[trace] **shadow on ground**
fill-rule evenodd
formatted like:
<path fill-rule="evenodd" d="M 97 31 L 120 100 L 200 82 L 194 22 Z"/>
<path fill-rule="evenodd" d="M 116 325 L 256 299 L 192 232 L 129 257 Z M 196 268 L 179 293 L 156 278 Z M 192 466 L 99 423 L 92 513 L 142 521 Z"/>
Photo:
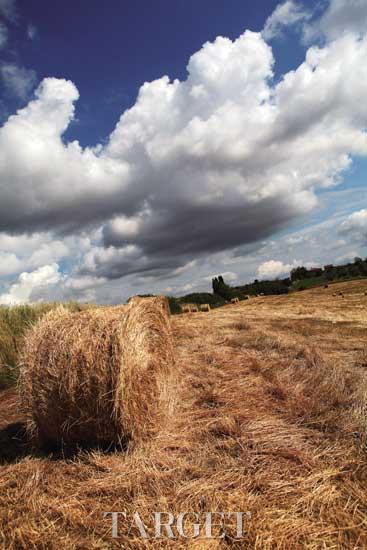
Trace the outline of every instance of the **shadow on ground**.
<path fill-rule="evenodd" d="M 118 451 L 123 452 L 127 450 L 128 444 L 127 440 L 122 441 L 118 444 L 107 443 L 96 446 L 85 446 L 66 451 L 65 449 L 48 446 L 36 449 L 30 442 L 27 435 L 25 422 L 14 422 L 0 429 L 0 464 L 14 463 L 26 456 L 30 456 L 39 458 L 43 457 L 47 457 L 52 460 L 62 460 L 75 458 L 78 453 L 98 450 L 108 454 Z"/>
<path fill-rule="evenodd" d="M 10 424 L 0 430 L 0 464 L 9 463 L 14 462 L 30 453 L 31 449 L 27 439 L 25 423 L 21 422 L 16 422 L 11 424 Z"/>

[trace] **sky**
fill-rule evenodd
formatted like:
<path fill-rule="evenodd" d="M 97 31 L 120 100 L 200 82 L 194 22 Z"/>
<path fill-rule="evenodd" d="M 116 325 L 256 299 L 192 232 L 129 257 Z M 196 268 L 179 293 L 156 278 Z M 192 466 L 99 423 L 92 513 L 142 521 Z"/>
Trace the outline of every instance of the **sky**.
<path fill-rule="evenodd" d="M 211 278 L 221 273 L 227 282 L 234 285 L 260 278 L 284 277 L 296 265 L 319 266 L 367 256 L 367 0 L 317 0 L 313 1 L 185 0 L 110 0 L 104 8 L 96 0 L 51 3 L 43 0 L 0 0 L 0 304 L 14 304 L 48 300 L 76 300 L 118 304 L 136 293 L 161 293 L 173 295 L 211 290 Z"/>

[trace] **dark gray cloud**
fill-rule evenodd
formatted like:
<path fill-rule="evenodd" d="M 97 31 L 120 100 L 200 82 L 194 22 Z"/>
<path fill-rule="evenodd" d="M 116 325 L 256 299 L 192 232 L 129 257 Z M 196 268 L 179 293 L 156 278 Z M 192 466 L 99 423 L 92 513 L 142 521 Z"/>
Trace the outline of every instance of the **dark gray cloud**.
<path fill-rule="evenodd" d="M 284 200 L 266 199 L 254 205 L 249 204 L 245 205 L 224 207 L 219 204 L 207 206 L 199 205 L 194 207 L 190 205 L 175 209 L 154 208 L 154 216 L 146 217 L 138 226 L 137 233 L 126 231 L 124 223 L 120 229 L 117 219 L 109 223 L 103 229 L 103 245 L 116 253 L 107 256 L 98 250 L 95 253 L 95 273 L 100 276 L 115 278 L 127 274 L 144 272 L 158 276 L 163 276 L 194 258 L 203 258 L 207 255 L 265 238 L 281 228 L 295 215 L 294 209 Z"/>

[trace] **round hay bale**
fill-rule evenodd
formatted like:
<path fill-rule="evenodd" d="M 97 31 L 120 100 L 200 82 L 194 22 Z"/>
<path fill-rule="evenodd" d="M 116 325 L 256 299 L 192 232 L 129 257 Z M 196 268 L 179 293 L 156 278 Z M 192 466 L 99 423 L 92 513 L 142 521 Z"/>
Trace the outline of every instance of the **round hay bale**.
<path fill-rule="evenodd" d="M 127 314 L 124 320 L 122 350 L 125 367 L 119 380 L 120 387 L 116 393 L 117 400 L 116 409 L 121 411 L 121 422 L 125 432 L 134 442 L 152 437 L 158 432 L 167 413 L 168 399 L 166 393 L 169 378 L 174 362 L 173 342 L 170 321 L 170 312 L 168 302 L 165 297 L 144 298 L 135 297 L 130 301 Z"/>
<path fill-rule="evenodd" d="M 160 424 L 160 415 L 164 415 L 164 387 L 173 363 L 173 346 L 165 297 L 133 299 L 126 308 L 97 308 L 77 313 L 71 313 L 61 306 L 46 315 L 39 322 L 26 336 L 19 383 L 22 404 L 28 418 L 28 428 L 32 438 L 40 445 L 52 448 L 61 447 L 66 450 L 73 450 L 79 447 L 106 446 L 112 444 L 136 443 L 156 435 Z"/>

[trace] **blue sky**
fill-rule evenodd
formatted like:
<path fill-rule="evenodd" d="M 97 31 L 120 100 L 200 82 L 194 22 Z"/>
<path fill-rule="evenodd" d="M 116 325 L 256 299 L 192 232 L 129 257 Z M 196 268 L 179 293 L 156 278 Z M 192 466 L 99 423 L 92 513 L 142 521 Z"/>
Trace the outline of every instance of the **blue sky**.
<path fill-rule="evenodd" d="M 210 288 L 209 277 L 222 271 L 230 282 L 241 282 L 260 276 L 283 276 L 298 263 L 317 264 L 343 261 L 349 256 L 366 254 L 367 107 L 362 107 L 367 85 L 365 63 L 367 6 L 364 0 L 327 0 L 323 2 L 220 0 L 109 1 L 106 7 L 95 1 L 53 3 L 37 0 L 0 0 L 0 133 L 0 302 L 9 303 L 41 299 L 81 299 L 115 303 L 137 292 L 179 293 Z"/>

